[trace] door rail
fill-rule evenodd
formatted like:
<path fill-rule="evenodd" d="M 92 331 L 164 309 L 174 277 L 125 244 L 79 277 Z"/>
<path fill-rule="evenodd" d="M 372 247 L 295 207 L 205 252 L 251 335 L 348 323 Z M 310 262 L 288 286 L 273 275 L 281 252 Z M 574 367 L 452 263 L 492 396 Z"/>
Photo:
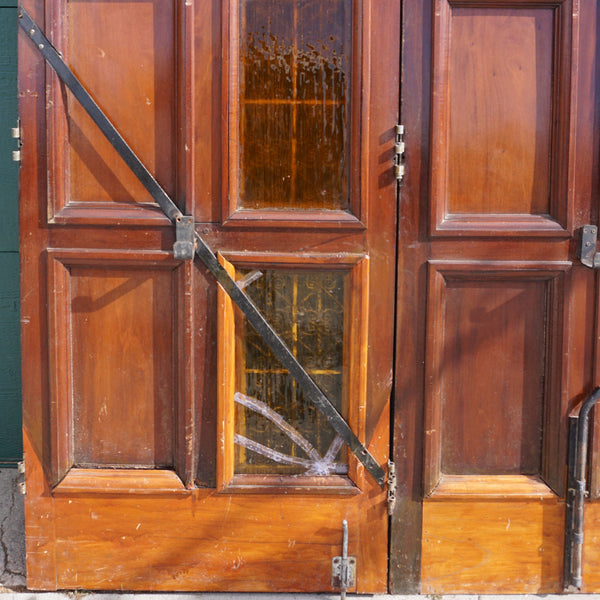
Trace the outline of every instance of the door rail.
<path fill-rule="evenodd" d="M 574 408 L 569 415 L 569 438 L 567 488 L 567 495 L 565 515 L 564 577 L 563 582 L 564 591 L 578 591 L 583 585 L 582 565 L 582 557 L 584 534 L 584 507 L 586 492 L 586 480 L 589 428 L 589 413 L 600 398 L 600 387 L 596 387 L 588 397 Z"/>
<path fill-rule="evenodd" d="M 296 381 L 304 393 L 322 414 L 381 488 L 385 488 L 385 472 L 375 459 L 357 437 L 337 410 L 298 361 L 286 344 L 266 320 L 259 310 L 222 266 L 211 249 L 196 231 L 194 231 L 195 253 L 202 261 L 224 290 L 237 305 L 253 327 Z M 157 203 L 168 218 L 176 225 L 186 219 L 177 206 L 137 156 L 61 57 L 60 53 L 56 50 L 24 8 L 19 6 L 18 19 L 20 25 L 61 80 L 71 91 L 81 105 L 138 179 Z"/>

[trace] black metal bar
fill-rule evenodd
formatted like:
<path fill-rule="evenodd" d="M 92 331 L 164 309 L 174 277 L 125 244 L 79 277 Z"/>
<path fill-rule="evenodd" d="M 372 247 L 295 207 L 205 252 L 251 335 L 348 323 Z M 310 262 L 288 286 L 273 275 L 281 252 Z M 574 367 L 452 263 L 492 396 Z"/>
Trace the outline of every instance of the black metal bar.
<path fill-rule="evenodd" d="M 571 413 L 569 417 L 568 459 L 567 482 L 567 488 L 565 514 L 563 581 L 564 590 L 567 591 L 571 585 L 571 576 L 573 549 L 572 542 L 573 523 L 575 496 L 575 467 L 577 455 L 577 442 L 578 414 Z"/>
<path fill-rule="evenodd" d="M 586 477 L 589 430 L 589 413 L 600 398 L 600 387 L 596 387 L 587 399 L 582 404 L 578 414 L 573 412 L 570 416 L 570 427 L 567 502 L 566 506 L 564 568 L 565 579 L 563 584 L 565 591 L 581 588 L 583 583 L 582 570 L 582 556 L 584 536 L 584 509 L 586 489 Z M 572 437 L 577 439 L 573 445 Z"/>
<path fill-rule="evenodd" d="M 285 343 L 273 329 L 250 299 L 244 293 L 221 265 L 212 251 L 196 231 L 195 233 L 196 253 L 226 292 L 238 306 L 254 328 L 298 383 L 307 398 L 312 401 L 382 489 L 385 484 L 385 474 L 382 468 L 356 436 L 343 418 L 294 356 Z M 167 216 L 173 222 L 184 217 L 182 213 L 129 146 L 70 69 L 57 51 L 23 7 L 19 7 L 19 23 L 24 30 L 36 45 L 43 56 L 93 120 L 98 127 Z"/>

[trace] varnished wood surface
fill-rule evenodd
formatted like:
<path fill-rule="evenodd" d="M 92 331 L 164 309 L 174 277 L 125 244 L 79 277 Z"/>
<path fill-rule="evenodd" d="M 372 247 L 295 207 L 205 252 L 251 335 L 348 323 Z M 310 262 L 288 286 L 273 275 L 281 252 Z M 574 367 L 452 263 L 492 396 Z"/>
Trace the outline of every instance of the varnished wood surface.
<path fill-rule="evenodd" d="M 597 3 L 482 2 L 436 0 L 432 3 L 404 2 L 402 73 L 402 120 L 406 129 L 405 180 L 400 192 L 394 450 L 400 484 L 396 509 L 392 518 L 391 590 L 400 593 L 514 593 L 560 591 L 562 583 L 562 519 L 568 410 L 593 388 L 594 333 L 597 287 L 596 274 L 580 266 L 575 251 L 581 225 L 598 220 L 598 136 Z M 597 465 L 591 469 L 598 492 Z M 598 457 L 598 435 L 593 456 Z"/>
<path fill-rule="evenodd" d="M 553 497 L 548 500 L 535 502 L 495 500 L 464 500 L 450 499 L 443 503 L 426 501 L 423 506 L 423 538 L 422 593 L 435 594 L 472 593 L 558 593 L 561 589 L 564 506 Z"/>
<path fill-rule="evenodd" d="M 357 464 L 351 464 L 350 477 L 312 478 L 309 486 L 270 480 L 217 492 L 218 474 L 231 468 L 218 463 L 226 454 L 218 426 L 218 373 L 226 371 L 222 347 L 219 361 L 218 342 L 229 338 L 227 327 L 219 332 L 217 284 L 202 265 L 172 260 L 173 229 L 66 94 L 24 35 L 20 35 L 20 112 L 28 145 L 23 154 L 21 191 L 24 431 L 26 440 L 28 585 L 33 589 L 104 589 L 216 591 L 331 591 L 331 557 L 341 554 L 341 521 L 349 520 L 351 552 L 358 560 L 356 592 L 384 592 L 387 585 L 387 518 L 384 493 Z M 363 15 L 354 43 L 360 50 L 352 67 L 361 76 L 352 113 L 354 139 L 351 213 L 308 213 L 295 220 L 267 211 L 231 230 L 220 221 L 228 208 L 226 150 L 228 111 L 222 92 L 231 74 L 222 60 L 229 3 L 210 0 L 186 4 L 77 5 L 56 0 L 28 0 L 25 7 L 45 28 L 131 144 L 186 213 L 195 215 L 197 230 L 215 251 L 234 254 L 256 253 L 266 265 L 278 255 L 297 256 L 317 269 L 324 254 L 353 264 L 346 307 L 352 316 L 345 353 L 354 364 L 346 382 L 359 397 L 349 416 L 379 463 L 385 466 L 389 447 L 389 405 L 392 377 L 395 231 L 395 182 L 392 176 L 393 129 L 398 105 L 399 1 L 350 3 Z M 137 23 L 132 36 L 121 35 L 124 22 Z M 99 22 L 92 35 L 80 40 L 86 28 Z M 81 40 L 82 52 L 70 57 Z"/>

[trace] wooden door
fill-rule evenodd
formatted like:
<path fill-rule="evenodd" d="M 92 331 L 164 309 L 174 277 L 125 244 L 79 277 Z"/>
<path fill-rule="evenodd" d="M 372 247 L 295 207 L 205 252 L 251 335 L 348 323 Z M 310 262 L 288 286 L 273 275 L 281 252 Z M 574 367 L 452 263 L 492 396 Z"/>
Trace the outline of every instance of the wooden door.
<path fill-rule="evenodd" d="M 593 371 L 596 299 L 595 274 L 578 262 L 577 249 L 580 227 L 598 221 L 598 151 L 599 145 L 598 8 L 594 1 L 407 0 L 404 5 L 401 118 L 406 128 L 406 182 L 401 192 L 399 226 L 395 457 L 400 485 L 392 532 L 391 569 L 393 590 L 429 593 L 546 593 L 562 591 L 564 503 L 568 411 L 599 384 Z M 597 513 L 590 507 L 586 539 L 588 591 L 597 591 Z"/>
<path fill-rule="evenodd" d="M 23 134 L 21 208 L 23 382 L 28 586 L 34 589 L 72 588 L 149 590 L 332 591 L 332 558 L 342 554 L 342 520 L 349 522 L 349 555 L 356 557 L 356 583 L 350 591 L 383 592 L 387 584 L 387 496 L 304 397 L 201 263 L 173 258 L 174 228 L 21 31 L 19 89 Z M 193 214 L 196 229 L 270 321 L 380 464 L 386 465 L 389 441 L 389 399 L 392 382 L 396 184 L 393 173 L 394 131 L 398 111 L 400 2 L 396 0 L 197 0 L 183 3 L 160 0 L 29 0 L 23 3 L 138 155 L 185 214 Z"/>

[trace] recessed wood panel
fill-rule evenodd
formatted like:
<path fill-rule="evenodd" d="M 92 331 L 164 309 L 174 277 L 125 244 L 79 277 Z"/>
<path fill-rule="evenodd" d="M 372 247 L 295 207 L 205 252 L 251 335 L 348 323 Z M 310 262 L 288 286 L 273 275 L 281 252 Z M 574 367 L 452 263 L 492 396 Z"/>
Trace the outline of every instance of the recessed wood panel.
<path fill-rule="evenodd" d="M 185 344 L 184 322 L 190 316 L 183 300 L 190 265 L 175 261 L 168 252 L 102 252 L 65 250 L 49 252 L 49 284 L 52 291 L 49 312 L 52 329 L 50 342 L 53 439 L 53 468 L 58 479 L 72 467 L 153 468 L 173 467 L 182 470 L 186 461 L 181 444 L 183 406 L 189 390 L 180 353 Z"/>
<path fill-rule="evenodd" d="M 434 29 L 433 127 L 436 132 L 432 155 L 433 228 L 435 232 L 472 233 L 507 233 L 520 229 L 519 233 L 558 230 L 566 226 L 568 217 L 565 202 L 568 155 L 569 90 L 570 72 L 565 59 L 571 52 L 571 29 L 568 2 L 534 2 L 521 5 L 514 2 L 484 4 L 459 0 L 438 0 Z"/>
<path fill-rule="evenodd" d="M 164 466 L 173 464 L 174 381 L 173 372 L 173 304 L 172 275 L 170 271 L 93 267 L 72 267 L 70 273 L 72 345 L 72 358 L 77 367 L 73 373 L 74 465 L 79 466 L 113 465 Z"/>
<path fill-rule="evenodd" d="M 443 475 L 536 475 L 542 473 L 544 466 L 544 440 L 548 445 L 548 427 L 557 397 L 552 391 L 552 362 L 557 343 L 556 288 L 560 271 L 525 269 L 510 269 L 489 265 L 487 273 L 482 263 L 477 266 L 436 264 L 431 266 L 428 326 L 428 380 L 430 392 L 426 419 L 428 490 L 432 492 Z"/>
<path fill-rule="evenodd" d="M 173 33 L 177 25 L 177 14 L 173 3 L 152 0 L 118 1 L 108 3 L 101 1 L 63 0 L 54 4 L 50 12 L 52 27 L 46 29 L 80 81 L 151 173 L 170 195 L 175 194 L 176 162 L 178 139 L 176 123 L 180 118 L 176 101 L 177 83 L 176 61 L 178 50 Z M 49 219 L 58 223 L 81 222 L 99 223 L 118 219 L 150 224 L 164 220 L 149 194 L 69 91 L 64 93 L 55 76 L 51 75 L 48 89 L 49 163 L 57 172 L 49 181 Z"/>
<path fill-rule="evenodd" d="M 172 192 L 175 171 L 173 157 L 174 137 L 175 48 L 173 43 L 174 3 L 157 0 L 112 2 L 108 12 L 103 1 L 84 2 L 75 0 L 67 4 L 67 50 L 71 66 L 86 83 L 88 89 L 144 163 L 168 192 Z M 97 128 L 86 115 L 77 101 L 72 100 L 69 105 L 69 159 L 70 173 L 69 202 L 136 202 L 152 200 Z M 124 52 L 131 60 L 119 60 Z"/>
<path fill-rule="evenodd" d="M 444 294 L 444 345 L 441 358 L 441 396 L 442 428 L 441 467 L 444 474 L 535 474 L 540 468 L 542 411 L 544 398 L 545 350 L 545 306 L 546 284 L 542 281 L 450 281 L 446 282 Z"/>
<path fill-rule="evenodd" d="M 502 213 L 549 214 L 549 182 L 551 149 L 552 113 L 554 12 L 552 8 L 522 9 L 456 8 L 452 10 L 449 73 L 449 95 L 448 153 L 451 158 L 448 168 L 447 209 L 450 213 Z"/>

